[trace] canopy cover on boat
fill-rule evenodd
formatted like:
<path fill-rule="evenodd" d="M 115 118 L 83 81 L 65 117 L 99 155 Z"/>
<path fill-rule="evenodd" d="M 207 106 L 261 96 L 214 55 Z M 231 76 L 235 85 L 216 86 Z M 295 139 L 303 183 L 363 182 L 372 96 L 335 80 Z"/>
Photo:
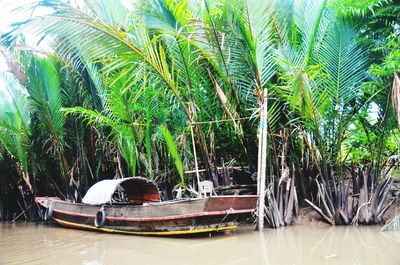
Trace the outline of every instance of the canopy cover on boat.
<path fill-rule="evenodd" d="M 157 186 L 151 181 L 145 178 L 141 177 L 131 177 L 129 178 L 117 179 L 103 180 L 93 185 L 88 191 L 84 197 L 82 203 L 95 205 L 102 204 L 120 202 L 139 204 L 155 202 L 160 202 L 160 195 Z"/>

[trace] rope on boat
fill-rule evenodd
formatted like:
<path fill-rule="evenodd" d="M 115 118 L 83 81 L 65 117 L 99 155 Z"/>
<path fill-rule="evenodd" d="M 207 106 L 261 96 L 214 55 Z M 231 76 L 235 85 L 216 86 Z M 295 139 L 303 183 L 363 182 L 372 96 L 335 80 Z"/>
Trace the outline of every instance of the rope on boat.
<path fill-rule="evenodd" d="M 229 214 L 231 214 L 235 211 L 234 210 L 232 207 L 228 209 L 226 214 L 217 226 L 218 229 L 220 226 Z"/>

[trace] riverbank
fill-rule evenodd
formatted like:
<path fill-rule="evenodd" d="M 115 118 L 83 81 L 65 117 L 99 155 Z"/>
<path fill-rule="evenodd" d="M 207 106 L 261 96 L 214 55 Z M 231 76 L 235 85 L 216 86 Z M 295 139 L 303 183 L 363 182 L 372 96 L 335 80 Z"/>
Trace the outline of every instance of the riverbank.
<path fill-rule="evenodd" d="M 327 227 L 331 226 L 331 225 L 324 221 L 320 215 L 314 210 L 310 207 L 305 207 L 307 208 L 301 208 L 299 211 L 299 215 L 293 220 L 293 224 L 291 224 L 295 226 L 298 225 L 310 225 L 323 226 L 321 227 L 327 226 Z M 398 198 L 397 201 L 391 205 L 391 206 L 385 214 L 383 223 L 379 225 L 381 225 L 385 224 L 388 221 L 392 219 L 397 215 L 400 214 L 400 201 Z"/>

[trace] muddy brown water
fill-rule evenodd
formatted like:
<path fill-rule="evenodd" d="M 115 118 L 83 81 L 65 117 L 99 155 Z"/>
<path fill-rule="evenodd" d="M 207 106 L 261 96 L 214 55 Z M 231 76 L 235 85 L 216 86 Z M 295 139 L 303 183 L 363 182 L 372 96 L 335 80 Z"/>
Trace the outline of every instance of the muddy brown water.
<path fill-rule="evenodd" d="M 1 223 L 0 228 L 0 264 L 83 264 L 88 265 L 111 264 L 155 264 L 159 265 L 178 264 L 187 264 L 216 265 L 233 264 L 237 265 L 264 264 L 278 265 L 283 264 L 305 264 L 309 265 L 318 264 L 387 264 L 400 265 L 400 232 L 380 232 L 378 226 L 368 227 L 325 227 L 309 225 L 299 225 L 277 230 L 267 229 L 262 232 L 256 232 L 248 228 L 241 228 L 229 233 L 224 233 L 211 236 L 181 238 L 132 236 L 91 232 L 58 227 L 47 224 L 21 223 L 9 224 Z"/>

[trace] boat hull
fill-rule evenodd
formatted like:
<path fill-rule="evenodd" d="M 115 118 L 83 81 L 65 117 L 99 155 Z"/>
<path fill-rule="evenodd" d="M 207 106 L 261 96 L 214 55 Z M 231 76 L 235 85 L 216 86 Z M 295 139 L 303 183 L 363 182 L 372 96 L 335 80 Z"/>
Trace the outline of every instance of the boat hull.
<path fill-rule="evenodd" d="M 250 218 L 258 197 L 249 195 L 251 196 L 223 196 L 155 203 L 139 205 L 92 205 L 67 202 L 54 198 L 37 197 L 36 201 L 46 208 L 51 208 L 53 219 L 59 224 L 67 227 L 94 230 L 108 232 L 142 235 L 172 235 L 187 234 L 211 232 L 232 229 L 241 221 Z M 96 214 L 101 211 L 102 206 L 105 214 L 104 223 L 98 228 L 95 224 Z"/>

